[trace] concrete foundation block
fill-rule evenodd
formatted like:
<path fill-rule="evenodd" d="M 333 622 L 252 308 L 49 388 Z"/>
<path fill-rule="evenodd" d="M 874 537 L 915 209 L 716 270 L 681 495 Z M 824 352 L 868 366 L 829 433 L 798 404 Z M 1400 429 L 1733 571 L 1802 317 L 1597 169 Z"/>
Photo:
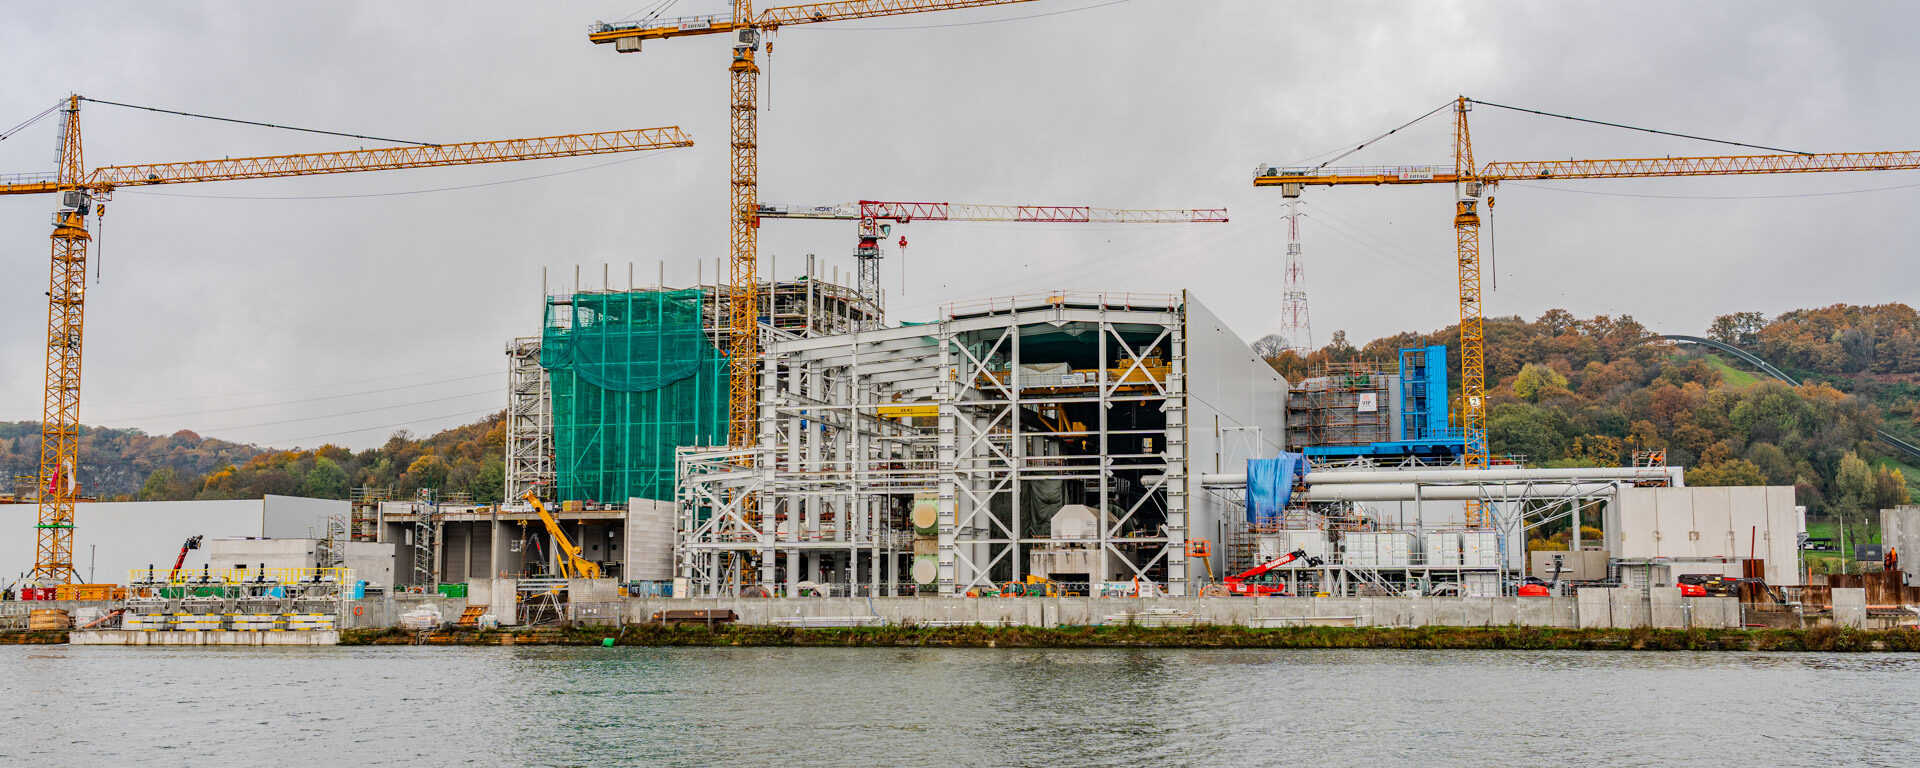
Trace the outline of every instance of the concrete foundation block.
<path fill-rule="evenodd" d="M 1648 597 L 1650 606 L 1650 625 L 1656 628 L 1677 629 L 1687 628 L 1688 620 L 1688 609 L 1677 587 L 1654 587 L 1649 589 Z"/>
<path fill-rule="evenodd" d="M 1610 592 L 1611 625 L 1616 628 L 1646 627 L 1652 623 L 1647 595 L 1641 590 L 1632 588 L 1613 588 Z"/>
<path fill-rule="evenodd" d="M 1864 588 L 1832 588 L 1833 619 L 1839 627 L 1858 629 L 1864 628 L 1866 621 L 1866 597 Z"/>
<path fill-rule="evenodd" d="M 1612 628 L 1611 590 L 1603 588 L 1586 588 L 1577 590 L 1577 626 L 1584 629 L 1591 628 Z"/>

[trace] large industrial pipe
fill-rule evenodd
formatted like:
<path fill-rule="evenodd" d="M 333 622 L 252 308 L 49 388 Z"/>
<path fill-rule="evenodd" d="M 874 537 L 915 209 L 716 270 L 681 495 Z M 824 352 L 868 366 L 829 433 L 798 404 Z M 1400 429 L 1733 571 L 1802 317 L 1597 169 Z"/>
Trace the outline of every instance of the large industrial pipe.
<path fill-rule="evenodd" d="M 1529 483 L 1450 485 L 1423 485 L 1411 483 L 1351 484 L 1336 484 L 1309 486 L 1304 500 L 1312 502 L 1358 501 L 1462 501 L 1486 498 L 1490 500 L 1600 495 L 1613 491 L 1620 484 L 1609 482 L 1586 483 Z"/>
<path fill-rule="evenodd" d="M 1305 481 L 1310 486 L 1361 484 L 1435 484 L 1468 483 L 1474 484 L 1552 480 L 1575 482 L 1586 481 L 1664 479 L 1676 487 L 1685 484 L 1681 467 L 1599 468 L 1547 468 L 1499 467 L 1482 470 L 1452 469 L 1404 469 L 1321 470 L 1306 472 Z M 1245 487 L 1246 473 L 1208 473 L 1199 475 L 1202 487 Z"/>

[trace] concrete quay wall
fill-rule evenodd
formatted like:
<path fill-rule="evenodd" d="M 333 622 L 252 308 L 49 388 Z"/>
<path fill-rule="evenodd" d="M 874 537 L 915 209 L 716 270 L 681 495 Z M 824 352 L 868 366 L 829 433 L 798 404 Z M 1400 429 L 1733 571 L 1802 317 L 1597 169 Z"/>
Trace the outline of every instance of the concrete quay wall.
<path fill-rule="evenodd" d="M 335 645 L 339 644 L 339 632 L 331 630 L 289 631 L 235 631 L 231 630 L 197 631 L 89 630 L 68 633 L 68 643 L 73 645 L 204 646 L 314 646 Z"/>
<path fill-rule="evenodd" d="M 626 602 L 622 619 L 628 623 L 644 622 L 656 611 L 678 609 L 729 609 L 739 615 L 742 624 L 769 625 L 785 620 L 878 617 L 890 624 L 971 623 L 1045 627 L 1126 623 L 1128 613 L 1138 617 L 1153 610 L 1187 613 L 1199 624 L 1278 626 L 1293 624 L 1345 624 L 1382 627 L 1494 627 L 1499 626 L 1631 628 L 1741 628 L 1741 610 L 1735 598 L 1682 598 L 1674 588 L 1672 595 L 1636 595 L 1630 590 L 1601 590 L 1604 595 L 1572 598 L 1369 597 L 1363 598 L 1262 597 L 1258 598 L 1001 598 L 967 599 L 928 597 L 899 598 L 635 599 Z"/>

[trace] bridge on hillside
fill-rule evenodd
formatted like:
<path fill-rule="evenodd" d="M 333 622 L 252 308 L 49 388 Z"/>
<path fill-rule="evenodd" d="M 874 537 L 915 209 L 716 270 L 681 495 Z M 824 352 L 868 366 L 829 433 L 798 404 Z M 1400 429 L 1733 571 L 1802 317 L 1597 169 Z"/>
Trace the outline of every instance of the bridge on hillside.
<path fill-rule="evenodd" d="M 1777 379 L 1794 386 L 1801 385 L 1798 380 L 1764 360 L 1740 348 L 1718 341 L 1706 338 L 1682 335 L 1665 334 L 1660 337 L 1670 341 L 1697 344 L 1730 354 Z M 1892 446 L 1915 459 L 1920 459 L 1920 447 L 1882 430 L 1876 430 L 1876 436 L 1879 440 Z"/>

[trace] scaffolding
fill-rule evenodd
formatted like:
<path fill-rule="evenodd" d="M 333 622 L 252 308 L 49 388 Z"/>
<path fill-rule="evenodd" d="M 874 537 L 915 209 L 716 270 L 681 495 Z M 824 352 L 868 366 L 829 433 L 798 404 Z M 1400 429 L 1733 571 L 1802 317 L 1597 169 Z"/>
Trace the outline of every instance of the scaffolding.
<path fill-rule="evenodd" d="M 1288 396 L 1288 445 L 1293 446 L 1359 446 L 1396 440 L 1398 431 L 1391 415 L 1395 391 L 1400 387 L 1399 376 L 1371 363 L 1330 363 L 1319 376 L 1302 380 L 1291 389 Z"/>
<path fill-rule="evenodd" d="M 438 565 L 439 507 L 431 500 L 431 492 L 423 489 L 421 493 L 421 500 L 411 503 L 412 522 L 411 535 L 412 552 L 411 563 L 413 576 L 411 585 L 431 591 L 440 581 L 440 573 Z"/>
<path fill-rule="evenodd" d="M 547 372 L 540 364 L 541 337 L 516 338 L 505 347 L 509 362 L 508 402 L 505 419 L 506 440 L 505 451 L 506 486 L 504 498 L 510 502 L 517 500 L 530 490 L 545 501 L 553 501 L 554 476 L 553 415 L 551 386 Z"/>
<path fill-rule="evenodd" d="M 391 498 L 391 489 L 362 486 L 350 490 L 349 540 L 360 542 L 373 542 L 379 540 L 380 517 L 379 504 Z"/>
<path fill-rule="evenodd" d="M 1189 402 L 1189 316 L 1196 308 L 1183 296 L 1054 293 L 949 307 L 941 322 L 806 339 L 770 338 L 762 364 L 759 446 L 743 449 L 683 448 L 678 461 L 678 570 L 698 595 L 771 594 L 980 594 L 1033 573 L 1034 554 L 1052 551 L 1051 518 L 1067 505 L 1102 510 L 1092 533 L 1074 543 L 1096 553 L 1073 579 L 1094 585 L 1139 579 L 1181 596 L 1197 585 L 1186 555 L 1193 525 L 1187 492 L 1190 408 L 1216 406 Z M 1213 461 L 1230 463 L 1274 451 L 1282 430 L 1283 386 L 1275 374 L 1269 393 L 1236 381 L 1233 398 L 1270 407 L 1264 434 L 1242 413 L 1226 418 L 1209 409 L 1206 450 Z M 1259 360 L 1208 314 L 1205 356 L 1242 378 Z M 1221 431 L 1247 430 L 1255 439 L 1235 448 Z M 1220 381 L 1207 380 L 1209 399 L 1219 399 Z M 1215 530 L 1218 515 L 1211 511 L 1199 530 Z M 935 511 L 921 521 L 916 506 Z"/>
<path fill-rule="evenodd" d="M 727 443 L 726 349 L 729 343 L 726 292 L 705 286 L 683 289 L 656 287 L 617 291 L 580 291 L 547 297 L 542 338 L 518 341 L 509 348 L 516 361 L 509 430 L 509 477 L 509 498 L 516 498 L 528 488 L 549 487 L 549 500 L 622 503 L 630 498 L 672 500 L 675 452 L 681 446 Z M 771 341 L 847 333 L 878 322 L 879 309 L 851 289 L 816 279 L 812 257 L 798 280 L 763 282 L 761 328 Z M 520 366 L 527 357 L 537 357 L 539 375 Z"/>
<path fill-rule="evenodd" d="M 337 568 L 345 566 L 345 550 L 350 531 L 348 516 L 335 514 L 326 517 L 324 534 L 318 541 L 316 547 L 316 565 L 320 568 Z"/>

